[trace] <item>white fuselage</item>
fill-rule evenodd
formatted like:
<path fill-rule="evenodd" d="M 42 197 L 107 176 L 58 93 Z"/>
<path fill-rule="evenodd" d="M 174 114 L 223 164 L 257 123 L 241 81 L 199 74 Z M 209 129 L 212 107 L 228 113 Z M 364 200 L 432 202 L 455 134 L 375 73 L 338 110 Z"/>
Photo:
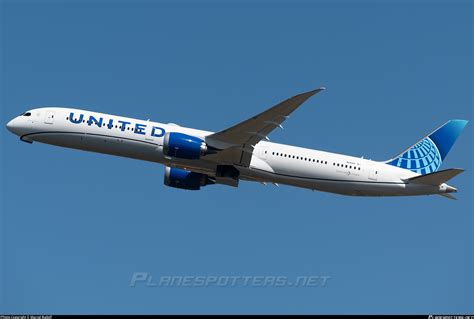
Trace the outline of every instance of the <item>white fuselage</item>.
<path fill-rule="evenodd" d="M 163 153 L 164 132 L 179 132 L 204 139 L 213 132 L 182 127 L 174 124 L 166 124 L 68 108 L 51 108 L 32 109 L 29 116 L 19 116 L 8 123 L 8 128 L 27 142 L 35 141 L 60 146 L 120 156 L 160 163 L 171 167 L 184 168 L 211 176 L 215 175 L 217 163 L 204 158 L 193 160 L 166 157 Z M 389 196 L 435 194 L 443 193 L 441 187 L 408 183 L 406 179 L 419 175 L 411 171 L 371 160 L 275 143 L 261 141 L 254 148 L 249 167 L 235 165 L 240 172 L 240 179 L 268 183 L 283 184 L 316 190 L 348 195 L 375 196 Z"/>

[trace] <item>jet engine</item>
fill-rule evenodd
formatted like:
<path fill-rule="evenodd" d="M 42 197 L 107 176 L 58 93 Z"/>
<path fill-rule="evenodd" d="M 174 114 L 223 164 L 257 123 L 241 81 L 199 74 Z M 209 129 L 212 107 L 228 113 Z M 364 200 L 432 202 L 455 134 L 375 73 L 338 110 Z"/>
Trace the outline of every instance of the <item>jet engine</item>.
<path fill-rule="evenodd" d="M 171 132 L 165 134 L 164 138 L 163 147 L 163 152 L 165 156 L 175 157 L 179 158 L 188 159 L 198 159 L 208 153 L 208 147 L 204 141 L 199 138 L 181 133 Z"/>
<path fill-rule="evenodd" d="M 171 187 L 189 190 L 199 190 L 201 186 L 205 186 L 207 185 L 214 184 L 216 183 L 207 176 L 207 175 L 199 173 L 189 171 L 182 169 L 177 168 L 165 167 L 164 184 Z"/>

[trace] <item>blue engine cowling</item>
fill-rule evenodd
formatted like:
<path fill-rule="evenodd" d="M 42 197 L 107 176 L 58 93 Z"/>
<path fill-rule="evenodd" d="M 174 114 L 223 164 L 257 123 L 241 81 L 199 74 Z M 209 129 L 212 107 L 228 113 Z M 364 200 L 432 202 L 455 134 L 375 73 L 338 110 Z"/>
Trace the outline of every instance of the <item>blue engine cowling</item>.
<path fill-rule="evenodd" d="M 171 132 L 165 134 L 164 138 L 163 147 L 163 152 L 165 156 L 168 156 L 186 159 L 198 159 L 206 154 L 208 150 L 206 143 L 199 138 L 181 133 Z"/>
<path fill-rule="evenodd" d="M 177 168 L 165 167 L 164 184 L 171 187 L 184 189 L 189 190 L 199 190 L 201 186 L 204 186 L 216 183 L 210 179 L 207 175 L 199 173 L 189 171 Z"/>

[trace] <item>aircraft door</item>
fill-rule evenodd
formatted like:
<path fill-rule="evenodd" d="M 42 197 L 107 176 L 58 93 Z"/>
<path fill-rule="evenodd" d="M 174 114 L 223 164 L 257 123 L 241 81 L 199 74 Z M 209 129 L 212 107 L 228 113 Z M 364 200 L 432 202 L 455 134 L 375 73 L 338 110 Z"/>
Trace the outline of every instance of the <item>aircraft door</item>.
<path fill-rule="evenodd" d="M 378 174 L 378 170 L 376 169 L 370 168 L 369 170 L 369 174 L 368 176 L 369 180 L 377 181 Z"/>
<path fill-rule="evenodd" d="M 264 160 L 268 159 L 267 158 L 268 148 L 268 146 L 260 146 L 259 149 L 259 157 Z"/>
<path fill-rule="evenodd" d="M 45 115 L 45 118 L 44 123 L 47 124 L 52 124 L 54 123 L 54 119 L 55 113 L 54 111 L 47 111 Z"/>

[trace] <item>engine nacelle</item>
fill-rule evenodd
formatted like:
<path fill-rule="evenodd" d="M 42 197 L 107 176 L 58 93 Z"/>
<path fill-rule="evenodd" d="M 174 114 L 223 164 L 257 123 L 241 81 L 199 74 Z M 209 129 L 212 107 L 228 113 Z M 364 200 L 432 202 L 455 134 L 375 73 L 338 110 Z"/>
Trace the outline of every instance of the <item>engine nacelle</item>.
<path fill-rule="evenodd" d="M 206 155 L 208 151 L 208 148 L 205 142 L 199 138 L 181 133 L 171 132 L 165 134 L 164 138 L 163 147 L 163 152 L 165 156 L 168 156 L 186 159 L 198 159 L 202 156 Z"/>
<path fill-rule="evenodd" d="M 201 186 L 204 186 L 216 183 L 210 179 L 207 175 L 199 173 L 189 171 L 177 168 L 165 167 L 164 184 L 171 187 L 184 189 L 191 190 L 199 190 Z"/>

